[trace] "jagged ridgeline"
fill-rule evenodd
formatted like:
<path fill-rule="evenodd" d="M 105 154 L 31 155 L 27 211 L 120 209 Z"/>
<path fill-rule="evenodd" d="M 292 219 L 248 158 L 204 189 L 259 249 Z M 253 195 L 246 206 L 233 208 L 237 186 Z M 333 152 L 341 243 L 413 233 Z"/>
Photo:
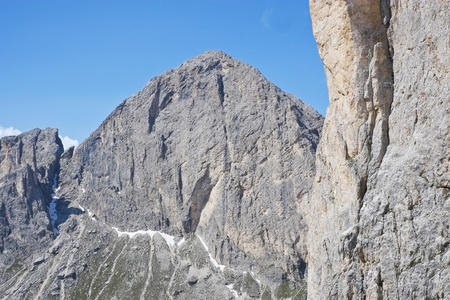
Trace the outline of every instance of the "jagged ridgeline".
<path fill-rule="evenodd" d="M 315 153 L 324 118 L 310 107 L 291 95 L 282 91 L 262 76 L 258 70 L 219 51 L 209 51 L 153 79 L 139 92 L 120 104 L 95 132 L 76 149 L 55 158 L 59 176 L 56 211 L 59 234 L 55 239 L 40 239 L 40 249 L 11 253 L 1 267 L 0 295 L 6 298 L 68 298 L 111 299 L 215 298 L 226 299 L 234 297 L 267 298 L 304 297 L 306 292 L 304 285 L 307 225 L 304 220 L 308 205 L 307 198 L 314 176 Z M 53 234 L 49 208 L 52 200 L 50 188 L 40 210 L 44 215 L 47 236 Z M 1 205 L 2 224 L 10 222 L 11 210 Z M 7 244 L 14 231 L 2 231 L 3 243 Z M 2 192 L 6 191 L 7 175 L 2 175 Z M 55 174 L 45 174 L 51 188 Z M 2 168 L 6 150 L 1 146 Z M 11 158 L 11 169 L 19 165 Z M 19 211 L 27 207 L 17 206 L 12 211 Z M 17 203 L 24 200 L 15 193 Z"/>

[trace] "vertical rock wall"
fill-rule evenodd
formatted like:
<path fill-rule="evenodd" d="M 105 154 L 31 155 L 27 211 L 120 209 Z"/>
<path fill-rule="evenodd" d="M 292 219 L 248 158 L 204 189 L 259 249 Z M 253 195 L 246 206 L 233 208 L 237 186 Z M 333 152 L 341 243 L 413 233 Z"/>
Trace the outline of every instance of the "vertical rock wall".
<path fill-rule="evenodd" d="M 317 174 L 310 201 L 313 214 L 309 214 L 309 295 L 310 299 L 336 297 L 343 298 L 380 298 L 441 297 L 448 296 L 450 245 L 449 232 L 449 127 L 448 115 L 449 99 L 449 42 L 450 4 L 444 1 L 310 1 L 314 32 L 327 75 L 330 103 L 316 160 Z"/>
<path fill-rule="evenodd" d="M 17 260 L 30 257 L 47 246 L 54 238 L 48 209 L 51 199 L 53 180 L 59 168 L 59 158 L 64 150 L 56 129 L 35 129 L 18 136 L 3 137 L 0 141 L 0 284 L 4 279 L 8 280 L 10 275 L 5 269 Z"/>

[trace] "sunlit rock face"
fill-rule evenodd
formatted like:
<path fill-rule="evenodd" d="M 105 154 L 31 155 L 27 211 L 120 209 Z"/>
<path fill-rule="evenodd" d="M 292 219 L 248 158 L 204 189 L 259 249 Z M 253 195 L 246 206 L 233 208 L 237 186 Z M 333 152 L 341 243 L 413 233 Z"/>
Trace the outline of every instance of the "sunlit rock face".
<path fill-rule="evenodd" d="M 316 178 L 310 199 L 311 209 L 314 213 L 309 220 L 308 294 L 311 299 L 330 298 L 431 298 L 447 297 L 450 293 L 450 277 L 448 265 L 450 256 L 449 147 L 449 101 L 450 38 L 447 33 L 450 17 L 450 4 L 445 1 L 309 1 L 314 32 L 327 75 L 330 100 L 316 162 Z"/>

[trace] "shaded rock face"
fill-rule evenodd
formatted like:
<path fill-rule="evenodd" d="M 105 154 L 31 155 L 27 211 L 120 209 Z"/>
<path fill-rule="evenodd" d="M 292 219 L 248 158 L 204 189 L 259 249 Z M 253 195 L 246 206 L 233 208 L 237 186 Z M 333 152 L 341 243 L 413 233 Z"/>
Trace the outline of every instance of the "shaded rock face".
<path fill-rule="evenodd" d="M 308 294 L 311 299 L 330 298 L 442 298 L 450 296 L 450 264 L 449 139 L 449 126 L 450 39 L 448 35 L 450 4 L 445 1 L 310 1 L 314 32 L 327 75 L 330 100 L 316 162 L 316 179 L 311 196 L 311 210 L 316 213 L 308 222 L 309 227 Z"/>
<path fill-rule="evenodd" d="M 261 272 L 266 271 L 269 279 L 281 282 L 287 278 L 297 280 L 304 275 L 305 268 L 306 224 L 303 219 L 307 207 L 306 202 L 314 174 L 315 151 L 322 125 L 323 119 L 316 111 L 293 96 L 282 91 L 264 78 L 259 71 L 218 51 L 209 51 L 151 80 L 143 90 L 123 102 L 76 151 L 61 176 L 61 194 L 64 199 L 75 201 L 96 215 L 100 221 L 123 230 L 158 230 L 180 237 L 196 232 L 204 238 L 213 255 L 219 262 L 228 266 Z"/>
<path fill-rule="evenodd" d="M 48 129 L 42 130 L 36 129 L 17 136 L 3 137 L 0 141 L 0 282 L 8 278 L 10 274 L 4 271 L 17 260 L 23 259 L 42 250 L 54 240 L 48 207 L 52 199 L 51 194 L 55 176 L 59 169 L 59 158 L 64 150 L 56 129 Z"/>

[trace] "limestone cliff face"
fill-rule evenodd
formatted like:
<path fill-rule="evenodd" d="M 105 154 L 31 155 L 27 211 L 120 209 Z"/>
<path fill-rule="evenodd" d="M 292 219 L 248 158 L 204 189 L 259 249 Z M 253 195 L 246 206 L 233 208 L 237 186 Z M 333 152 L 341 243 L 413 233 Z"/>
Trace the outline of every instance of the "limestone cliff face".
<path fill-rule="evenodd" d="M 310 200 L 313 213 L 309 215 L 309 262 L 308 294 L 311 299 L 336 297 L 343 298 L 403 298 L 448 297 L 450 293 L 449 282 L 450 245 L 449 158 L 449 126 L 450 38 L 447 33 L 450 21 L 450 4 L 445 1 L 383 1 L 310 1 L 314 32 L 326 71 L 330 96 L 330 102 L 317 155 L 316 178 Z"/>
<path fill-rule="evenodd" d="M 315 153 L 324 118 L 310 107 L 266 80 L 259 71 L 218 51 L 210 51 L 184 63 L 179 67 L 151 80 L 143 90 L 123 102 L 75 152 L 73 148 L 63 152 L 56 130 L 35 131 L 1 140 L 0 190 L 2 202 L 0 213 L 0 239 L 3 243 L 0 273 L 0 299 L 206 299 L 243 299 L 305 297 L 306 222 L 304 218 L 308 209 L 307 198 L 314 175 Z M 53 177 L 60 168 L 59 189 L 52 194 Z M 60 234 L 52 235 L 53 224 L 58 228 Z M 54 210 L 50 220 L 50 200 Z"/>
<path fill-rule="evenodd" d="M 314 170 L 315 151 L 324 118 L 310 107 L 291 95 L 282 91 L 262 76 L 259 71 L 218 51 L 209 51 L 151 80 L 144 89 L 121 104 L 77 150 L 62 174 L 61 193 L 64 198 L 75 201 L 93 212 L 102 221 L 123 230 L 159 230 L 180 237 L 196 232 L 202 236 L 219 262 L 231 266 L 258 271 L 263 266 L 276 266 L 267 274 L 277 274 L 280 284 L 284 275 L 296 280 L 303 276 L 306 241 L 306 225 L 303 218 L 306 208 L 306 196 L 311 187 Z"/>
<path fill-rule="evenodd" d="M 52 201 L 51 194 L 55 175 L 59 169 L 59 158 L 64 150 L 56 129 L 35 129 L 18 136 L 3 137 L 0 141 L 0 284 L 7 280 L 11 273 L 7 272 L 7 267 L 42 250 L 53 241 L 54 236 L 48 207 Z"/>

